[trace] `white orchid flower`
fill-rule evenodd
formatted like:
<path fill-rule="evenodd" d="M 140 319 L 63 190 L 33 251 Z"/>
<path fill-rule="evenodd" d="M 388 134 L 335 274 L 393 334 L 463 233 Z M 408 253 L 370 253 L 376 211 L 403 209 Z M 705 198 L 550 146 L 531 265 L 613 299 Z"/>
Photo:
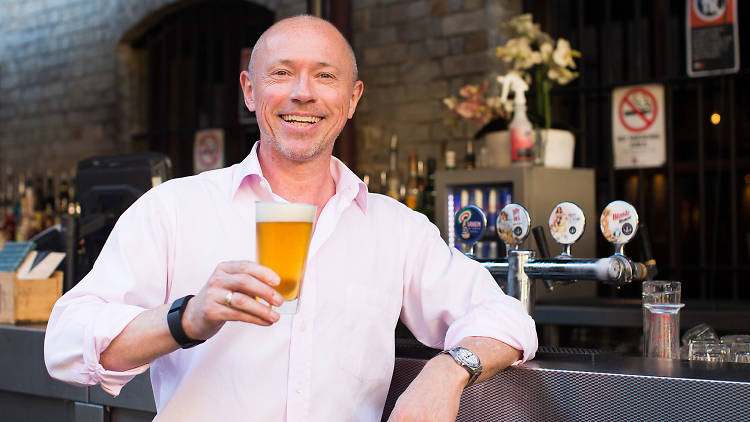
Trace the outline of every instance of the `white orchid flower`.
<path fill-rule="evenodd" d="M 547 73 L 547 77 L 552 80 L 557 82 L 562 85 L 567 84 L 578 76 L 578 74 L 564 67 L 551 67 Z"/>
<path fill-rule="evenodd" d="M 540 53 L 542 58 L 542 62 L 545 63 L 549 63 L 554 60 L 553 59 L 552 55 L 553 57 L 554 48 L 551 42 L 546 42 L 540 45 Z"/>
<path fill-rule="evenodd" d="M 575 61 L 573 60 L 574 54 L 578 53 L 570 48 L 570 43 L 566 40 L 561 38 L 557 40 L 557 45 L 554 51 L 553 55 L 554 63 L 561 67 L 566 67 L 575 68 L 576 66 Z"/>

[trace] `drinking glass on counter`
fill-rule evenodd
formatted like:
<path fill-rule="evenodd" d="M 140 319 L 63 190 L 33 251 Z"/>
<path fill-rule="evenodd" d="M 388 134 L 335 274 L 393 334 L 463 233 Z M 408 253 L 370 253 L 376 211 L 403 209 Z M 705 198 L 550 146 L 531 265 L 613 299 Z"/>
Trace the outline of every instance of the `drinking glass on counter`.
<path fill-rule="evenodd" d="M 746 363 L 750 363 L 750 335 L 726 335 L 721 337 L 721 343 L 726 345 L 729 349 L 728 358 L 727 360 L 731 362 Z"/>
<path fill-rule="evenodd" d="M 729 349 L 726 345 L 710 340 L 692 340 L 689 345 L 689 356 L 690 360 L 699 361 L 704 361 L 714 363 L 726 362 L 728 359 Z"/>
<path fill-rule="evenodd" d="M 679 359 L 679 311 L 685 305 L 681 303 L 681 283 L 676 281 L 644 281 L 642 287 L 644 343 L 644 355 L 648 357 Z"/>
<path fill-rule="evenodd" d="M 276 309 L 280 314 L 296 314 L 298 306 L 298 299 L 310 242 L 313 224 L 317 207 L 313 205 L 293 203 L 267 202 L 256 202 L 256 222 L 257 256 L 258 263 L 271 269 L 277 273 L 281 279 L 280 284 L 274 288 L 284 298 L 284 303 Z"/>

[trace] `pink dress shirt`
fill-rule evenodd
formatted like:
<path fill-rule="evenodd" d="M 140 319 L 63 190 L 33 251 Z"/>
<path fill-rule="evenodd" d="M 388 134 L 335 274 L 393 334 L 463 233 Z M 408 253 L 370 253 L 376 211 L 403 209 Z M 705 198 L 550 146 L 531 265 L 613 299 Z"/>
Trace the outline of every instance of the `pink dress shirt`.
<path fill-rule="evenodd" d="M 334 158 L 330 164 L 337 191 L 322 210 L 312 238 L 298 313 L 268 327 L 229 321 L 216 335 L 197 347 L 176 351 L 155 360 L 149 367 L 159 420 L 350 421 L 380 421 L 394 365 L 394 330 L 399 316 L 421 342 L 433 348 L 450 348 L 466 336 L 490 336 L 524 352 L 522 362 L 533 357 L 537 347 L 535 325 L 517 300 L 505 295 L 485 269 L 446 245 L 435 226 L 422 215 L 385 196 L 368 193 L 364 184 L 342 163 Z M 50 317 L 45 340 L 45 361 L 51 376 L 81 386 L 98 384 L 111 395 L 118 395 L 123 385 L 150 365 L 123 372 L 106 371 L 99 362 L 99 355 L 138 313 L 198 292 L 220 261 L 256 258 L 254 201 L 285 201 L 273 193 L 260 170 L 256 149 L 240 164 L 190 177 L 171 180 L 150 190 L 121 216 L 89 275 L 58 301 Z"/>

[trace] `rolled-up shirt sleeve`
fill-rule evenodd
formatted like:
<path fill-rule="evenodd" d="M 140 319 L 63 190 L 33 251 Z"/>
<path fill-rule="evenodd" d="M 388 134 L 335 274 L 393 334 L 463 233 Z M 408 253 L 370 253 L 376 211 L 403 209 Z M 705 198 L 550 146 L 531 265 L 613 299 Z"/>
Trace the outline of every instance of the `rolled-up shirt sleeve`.
<path fill-rule="evenodd" d="M 403 228 L 410 232 L 409 241 L 401 245 L 406 248 L 404 297 L 401 318 L 419 341 L 433 348 L 448 349 L 459 343 L 463 338 L 475 336 L 496 339 L 522 352 L 522 359 L 513 364 L 518 364 L 533 358 L 538 346 L 535 324 L 518 300 L 505 294 L 485 268 L 456 250 L 447 246 L 440 236 L 437 228 L 418 216 L 407 219 L 410 227 Z"/>
<path fill-rule="evenodd" d="M 121 215 L 91 271 L 72 289 L 61 297 L 54 306 L 46 331 L 44 346 L 45 363 L 51 377 L 70 383 L 82 385 L 100 384 L 103 390 L 116 396 L 124 385 L 134 377 L 148 369 L 149 364 L 121 372 L 107 370 L 100 363 L 101 354 L 115 337 L 140 313 L 164 303 L 167 296 L 169 283 L 170 251 L 172 217 L 168 213 L 169 207 L 160 207 L 160 200 L 152 189 Z"/>

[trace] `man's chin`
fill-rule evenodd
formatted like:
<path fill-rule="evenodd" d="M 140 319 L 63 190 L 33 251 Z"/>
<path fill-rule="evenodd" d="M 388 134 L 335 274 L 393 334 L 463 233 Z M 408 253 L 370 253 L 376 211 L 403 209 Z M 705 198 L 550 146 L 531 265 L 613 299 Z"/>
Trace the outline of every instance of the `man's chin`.
<path fill-rule="evenodd" d="M 289 160 L 301 163 L 311 161 L 323 155 L 328 149 L 321 144 L 307 145 L 303 146 L 289 145 L 285 145 L 283 142 L 273 141 L 273 147 L 277 152 Z"/>

